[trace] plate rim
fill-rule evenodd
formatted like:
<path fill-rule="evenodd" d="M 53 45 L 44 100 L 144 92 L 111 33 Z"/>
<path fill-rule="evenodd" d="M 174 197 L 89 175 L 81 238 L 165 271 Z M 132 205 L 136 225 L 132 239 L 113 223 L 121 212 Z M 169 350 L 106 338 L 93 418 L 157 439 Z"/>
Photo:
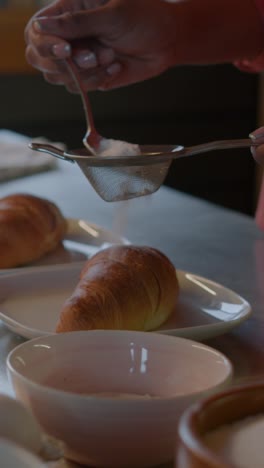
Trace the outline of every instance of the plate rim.
<path fill-rule="evenodd" d="M 197 279 L 205 280 L 211 284 L 221 288 L 225 292 L 230 293 L 240 300 L 242 309 L 238 317 L 235 316 L 226 321 L 220 319 L 218 322 L 210 324 L 189 326 L 190 327 L 159 329 L 151 330 L 150 333 L 157 333 L 194 339 L 207 339 L 227 332 L 239 325 L 250 317 L 253 311 L 250 303 L 242 296 L 230 288 L 218 282 L 201 275 L 184 270 L 176 269 L 178 275 L 182 277 L 187 274 L 193 274 Z M 51 331 L 49 332 L 42 331 L 38 329 L 29 327 L 22 324 L 4 313 L 0 309 L 0 320 L 13 332 L 27 339 L 31 339 L 39 336 L 43 336 L 55 333 Z M 47 273 L 48 268 L 53 271 L 64 269 L 70 270 L 73 269 L 80 268 L 84 265 L 85 261 L 83 262 L 75 262 L 67 264 L 51 265 L 45 267 L 42 272 L 38 271 L 37 273 Z M 24 276 L 34 272 L 27 269 L 15 273 L 0 275 L 0 284 L 2 279 L 8 279 L 9 277 L 13 280 L 17 276 Z M 14 330 L 15 327 L 23 332 L 27 334 L 21 334 Z M 202 337 L 204 330 L 205 332 L 209 329 L 209 334 L 207 333 Z M 0 301 L 0 308 L 1 306 L 3 301 Z"/>
<path fill-rule="evenodd" d="M 0 269 L 0 277 L 8 275 L 13 275 L 24 271 L 28 272 L 33 271 L 45 270 L 51 267 L 60 266 L 64 265 L 65 267 L 69 265 L 85 263 L 85 260 L 76 260 L 71 262 L 59 263 L 39 265 L 23 265 L 18 267 L 10 268 Z M 116 234 L 112 230 L 83 218 L 65 217 L 66 221 L 69 222 L 78 223 L 78 221 L 83 221 L 89 224 L 93 228 L 100 230 L 101 232 L 115 236 L 119 239 L 121 245 L 127 245 L 131 244 L 130 240 L 127 237 Z M 61 242 L 69 240 L 66 236 Z"/>

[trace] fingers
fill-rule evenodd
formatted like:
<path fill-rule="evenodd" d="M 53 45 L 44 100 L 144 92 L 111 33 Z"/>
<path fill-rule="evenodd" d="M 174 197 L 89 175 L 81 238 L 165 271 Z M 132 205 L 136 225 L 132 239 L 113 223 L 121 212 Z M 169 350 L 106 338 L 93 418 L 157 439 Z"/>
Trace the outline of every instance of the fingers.
<path fill-rule="evenodd" d="M 78 26 L 76 31 L 76 21 L 78 24 L 78 20 L 75 21 L 69 26 L 68 22 L 71 22 L 71 18 L 75 18 L 84 16 L 85 18 L 91 9 L 96 8 L 96 10 L 108 2 L 110 0 L 74 0 L 60 0 L 52 4 L 52 5 L 41 10 L 35 15 L 31 19 L 25 29 L 25 43 L 32 46 L 40 56 L 62 59 L 70 57 L 71 53 L 71 47 L 69 41 L 65 40 L 63 34 L 60 34 L 60 30 L 56 30 L 54 34 L 44 30 L 45 36 L 42 33 L 42 27 L 39 28 L 40 15 L 44 15 L 45 21 L 53 23 L 54 18 L 67 18 L 66 25 L 73 31 L 70 35 L 69 39 L 74 39 L 80 37 L 87 37 L 92 36 L 88 28 L 84 27 L 84 34 L 81 33 Z M 86 23 L 86 19 L 83 19 L 82 23 Z M 102 62 L 104 62 L 104 53 L 102 57 Z"/>
<path fill-rule="evenodd" d="M 107 4 L 91 10 L 68 11 L 60 15 L 50 17 L 48 16 L 37 17 L 33 19 L 32 26 L 36 33 L 54 35 L 64 39 L 70 40 L 88 36 L 92 37 L 95 33 L 97 35 L 101 33 L 105 34 L 112 29 L 112 17 L 114 14 L 114 19 L 116 23 L 116 11 Z"/>
<path fill-rule="evenodd" d="M 28 63 L 37 69 L 44 73 L 52 74 L 56 74 L 60 73 L 61 74 L 66 73 L 67 75 L 68 71 L 67 68 L 64 62 L 64 60 L 58 60 L 60 59 L 55 60 L 51 60 L 48 58 L 39 56 L 36 52 L 34 48 L 30 46 L 27 46 L 25 53 L 26 58 Z"/>
<path fill-rule="evenodd" d="M 36 52 L 42 57 L 48 57 L 61 59 L 65 59 L 71 55 L 71 47 L 69 43 L 63 39 L 53 35 L 45 35 L 45 37 L 37 32 L 33 26 L 29 23 L 25 31 L 25 38 L 26 44 L 34 48 Z"/>
<path fill-rule="evenodd" d="M 114 67 L 91 69 L 93 70 L 80 71 L 80 77 L 82 81 L 84 88 L 89 91 L 100 89 L 107 89 L 110 85 L 109 83 L 113 80 L 116 74 L 120 73 L 120 65 Z M 79 91 L 71 77 L 70 73 L 58 73 L 54 74 L 50 73 L 44 73 L 44 76 L 47 82 L 57 85 L 64 85 L 69 92 L 74 93 L 78 93 Z"/>
<path fill-rule="evenodd" d="M 103 19 L 104 25 L 109 21 L 109 17 L 106 19 L 105 15 L 97 14 L 98 10 L 111 0 L 57 0 L 47 7 L 38 12 L 29 22 L 25 30 L 25 39 L 27 44 L 26 51 L 26 58 L 29 63 L 43 73 L 47 82 L 58 85 L 65 85 L 68 90 L 72 92 L 77 91 L 66 64 L 64 60 L 71 56 L 79 68 L 87 90 L 92 89 L 96 89 L 101 86 L 106 86 L 109 81 L 120 69 L 120 64 L 116 63 L 116 58 L 113 49 L 97 42 L 91 37 L 91 32 L 87 26 L 87 22 L 86 13 L 91 12 L 92 8 L 96 10 L 96 15 L 92 15 Z M 57 23 L 62 25 L 63 35 L 59 28 L 55 27 L 55 33 L 48 32 L 48 29 L 52 29 L 52 24 L 57 25 Z M 44 24 L 48 25 L 45 31 L 39 25 L 39 21 L 41 24 L 44 15 Z M 81 37 L 81 41 L 75 39 Z M 89 20 L 88 27 L 92 20 Z M 80 24 L 84 32 L 81 31 Z M 67 40 L 62 36 L 67 36 Z"/>
<path fill-rule="evenodd" d="M 76 47 L 73 43 L 72 45 L 54 40 L 52 36 L 47 36 L 45 43 L 41 42 L 33 47 L 32 45 L 28 45 L 26 49 L 26 59 L 31 65 L 43 72 L 54 72 L 56 68 L 56 64 L 72 56 L 76 64 L 82 69 L 88 69 L 100 66 L 106 67 L 112 64 L 116 58 L 112 48 L 105 47 L 94 41 L 83 41 L 82 45 Z M 58 66 L 58 71 L 61 69 Z"/>
<path fill-rule="evenodd" d="M 107 3 L 110 0 L 84 0 L 86 1 L 80 0 L 59 0 L 52 2 L 52 4 L 43 8 L 36 13 L 30 20 L 27 25 L 25 29 L 25 36 L 27 37 L 28 32 L 33 26 L 35 20 L 39 17 L 48 17 L 59 16 L 66 12 L 74 12 L 78 11 L 89 10 L 100 7 Z"/>
<path fill-rule="evenodd" d="M 44 73 L 54 73 L 57 65 L 57 60 L 61 61 L 68 58 L 72 55 L 77 65 L 82 69 L 88 69 L 99 66 L 106 67 L 110 65 L 115 60 L 115 55 L 112 48 L 103 45 L 93 39 L 84 39 L 81 41 L 71 41 L 71 44 L 63 39 L 53 35 L 39 34 L 32 26 L 27 30 L 26 37 L 27 46 L 26 53 L 26 58 L 29 63 L 36 68 Z M 57 66 L 58 71 L 61 71 L 61 67 Z M 49 58 L 50 62 L 44 59 Z"/>
<path fill-rule="evenodd" d="M 105 67 L 109 66 L 116 58 L 115 53 L 112 48 L 108 48 L 103 46 L 94 40 L 89 40 L 91 41 L 87 41 L 87 48 L 84 42 L 76 46 L 74 43 L 73 54 L 72 53 L 73 59 L 80 69 L 88 69 L 98 67 L 98 66 Z"/>
<path fill-rule="evenodd" d="M 258 146 L 252 146 L 251 148 L 251 152 L 254 158 L 259 164 L 264 165 L 264 127 L 260 127 L 249 135 L 249 136 L 254 144 Z"/>
<path fill-rule="evenodd" d="M 85 83 L 87 90 L 92 90 L 104 85 L 105 86 L 108 84 L 110 79 L 120 71 L 121 65 L 117 63 L 114 51 L 110 48 L 105 48 L 94 40 L 81 43 L 73 42 L 72 47 L 72 58 L 78 66 L 81 76 Z M 52 84 L 65 85 L 72 93 L 77 91 L 73 82 L 67 66 L 64 60 L 41 56 L 35 48 L 28 46 L 26 50 L 26 57 L 28 62 L 43 73 L 46 81 Z"/>
<path fill-rule="evenodd" d="M 78 66 L 80 75 L 87 90 L 94 90 L 100 87 L 108 88 L 110 82 L 114 76 L 121 72 L 121 64 L 113 61 L 114 57 L 114 52 L 110 49 L 104 49 L 103 46 L 92 44 L 93 51 L 79 47 L 73 49 L 72 58 Z M 57 60 L 39 56 L 39 55 L 32 46 L 28 46 L 26 50 L 26 56 L 29 63 L 43 73 L 46 81 L 52 84 L 59 85 L 64 85 L 70 92 L 78 92 L 78 91 L 72 78 L 65 60 Z"/>
<path fill-rule="evenodd" d="M 62 2 L 58 1 L 57 2 L 53 2 L 52 5 L 51 5 L 40 10 L 31 18 L 26 26 L 24 34 L 25 39 L 26 43 L 29 43 L 32 30 L 34 30 L 33 26 L 34 22 L 35 19 L 39 16 L 54 16 L 58 15 L 63 14 L 64 10 L 62 4 Z"/>
<path fill-rule="evenodd" d="M 102 70 L 98 72 L 93 74 L 90 74 L 89 77 L 85 77 L 85 75 L 82 79 L 82 81 L 84 88 L 88 91 L 94 91 L 100 89 L 100 87 L 104 85 L 103 84 L 107 82 L 108 78 L 109 78 L 105 70 Z M 79 93 L 79 91 L 76 87 L 75 83 L 71 81 L 70 83 L 66 83 L 65 86 L 68 91 L 72 93 Z"/>

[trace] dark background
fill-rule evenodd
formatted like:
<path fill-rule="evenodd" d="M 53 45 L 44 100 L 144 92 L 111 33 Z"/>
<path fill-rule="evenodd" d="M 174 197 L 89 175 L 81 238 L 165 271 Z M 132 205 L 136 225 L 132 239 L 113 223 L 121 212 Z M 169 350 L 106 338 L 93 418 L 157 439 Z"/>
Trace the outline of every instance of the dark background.
<path fill-rule="evenodd" d="M 257 125 L 258 75 L 243 73 L 231 65 L 218 65 L 201 67 L 182 67 L 176 68 L 155 79 L 115 91 L 90 93 L 91 102 L 97 127 L 104 136 L 142 144 L 176 144 L 191 145 L 217 139 L 238 138 L 245 138 Z M 45 136 L 55 141 L 65 141 L 70 149 L 81 147 L 81 140 L 85 131 L 84 117 L 80 98 L 67 92 L 61 87 L 47 84 L 40 75 L 0 75 L 0 97 L 1 103 L 0 122 L 1 128 L 8 128 L 34 137 Z M 254 211 L 256 167 L 248 149 L 217 152 L 182 159 L 174 162 L 166 179 L 166 184 L 178 190 L 198 196 L 227 207 L 252 215 Z"/>

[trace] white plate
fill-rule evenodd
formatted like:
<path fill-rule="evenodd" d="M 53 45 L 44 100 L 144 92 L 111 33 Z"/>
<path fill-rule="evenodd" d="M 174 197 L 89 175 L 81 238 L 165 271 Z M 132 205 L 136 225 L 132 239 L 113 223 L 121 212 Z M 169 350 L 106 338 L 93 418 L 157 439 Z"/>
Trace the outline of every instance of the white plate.
<path fill-rule="evenodd" d="M 0 269 L 0 274 L 16 273 L 22 269 L 26 268 L 27 271 L 33 268 L 40 267 L 84 261 L 99 250 L 113 244 L 129 244 L 128 240 L 116 234 L 97 225 L 81 219 L 68 218 L 67 221 L 68 225 L 68 229 L 62 245 L 60 246 L 52 252 L 46 255 L 39 260 L 18 268 L 6 269 Z"/>
<path fill-rule="evenodd" d="M 0 276 L 0 318 L 9 329 L 26 338 L 33 338 L 54 332 L 60 309 L 64 301 L 71 293 L 77 283 L 81 267 L 80 264 L 71 264 L 67 265 L 60 265 L 34 271 L 24 270 L 12 275 L 6 275 Z M 190 273 L 177 271 L 180 285 L 180 296 L 174 313 L 166 323 L 156 331 L 163 333 L 195 339 L 204 339 L 224 333 L 236 326 L 249 317 L 251 310 L 249 303 L 234 292 L 212 281 Z"/>

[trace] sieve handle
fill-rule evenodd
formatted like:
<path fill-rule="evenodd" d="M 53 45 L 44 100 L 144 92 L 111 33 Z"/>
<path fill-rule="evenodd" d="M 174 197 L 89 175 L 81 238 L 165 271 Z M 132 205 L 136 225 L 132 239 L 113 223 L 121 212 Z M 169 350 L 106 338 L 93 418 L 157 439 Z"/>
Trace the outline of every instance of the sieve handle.
<path fill-rule="evenodd" d="M 258 146 L 252 140 L 248 138 L 249 139 L 237 139 L 223 140 L 215 141 L 211 142 L 184 148 L 182 152 L 180 152 L 177 156 L 177 152 L 175 152 L 173 158 L 188 156 L 209 152 L 215 150 L 221 150 L 237 148 L 248 148 L 252 146 Z"/>
<path fill-rule="evenodd" d="M 28 145 L 30 149 L 40 152 L 46 153 L 51 155 L 59 159 L 61 159 L 72 163 L 76 162 L 73 159 L 66 155 L 64 151 L 52 145 L 48 144 L 39 143 L 35 142 L 32 142 Z"/>

